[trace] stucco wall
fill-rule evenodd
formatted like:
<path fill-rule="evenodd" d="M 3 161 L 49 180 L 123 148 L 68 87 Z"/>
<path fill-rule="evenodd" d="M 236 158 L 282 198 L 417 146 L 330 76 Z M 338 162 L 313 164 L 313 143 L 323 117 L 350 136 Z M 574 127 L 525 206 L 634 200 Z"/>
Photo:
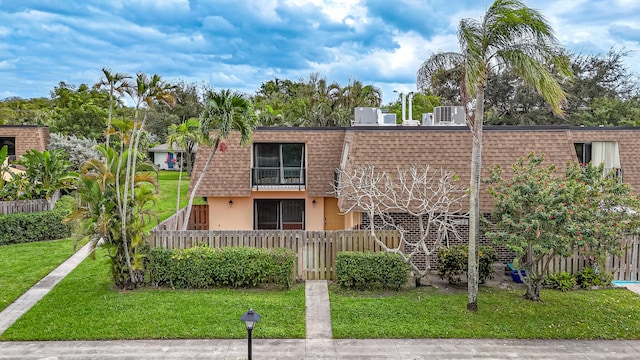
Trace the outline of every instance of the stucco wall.
<path fill-rule="evenodd" d="M 252 191 L 252 197 L 208 197 L 207 202 L 209 206 L 209 226 L 210 230 L 253 230 L 254 204 L 254 200 L 259 199 L 305 199 L 305 229 L 313 231 L 324 230 L 324 199 L 320 197 L 309 197 L 305 191 Z M 230 199 L 233 203 L 229 204 Z"/>

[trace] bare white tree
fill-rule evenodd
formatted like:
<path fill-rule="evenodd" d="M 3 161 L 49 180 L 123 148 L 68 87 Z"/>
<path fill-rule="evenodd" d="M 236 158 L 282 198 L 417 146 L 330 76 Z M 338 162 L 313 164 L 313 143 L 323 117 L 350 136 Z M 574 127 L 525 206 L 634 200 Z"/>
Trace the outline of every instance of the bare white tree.
<path fill-rule="evenodd" d="M 432 169 L 428 166 L 420 167 L 413 165 L 405 169 L 399 168 L 392 173 L 379 170 L 373 165 L 368 164 L 361 166 L 354 166 L 350 169 L 338 169 L 339 177 L 334 187 L 335 194 L 340 200 L 345 213 L 356 212 L 367 213 L 369 220 L 369 230 L 376 243 L 386 251 L 400 254 L 420 279 L 431 271 L 430 258 L 438 249 L 450 239 L 462 240 L 458 228 L 459 220 L 468 219 L 468 212 L 463 207 L 463 199 L 469 195 L 467 189 L 461 185 L 457 176 L 450 172 L 442 169 Z M 376 230 L 391 229 L 399 231 L 401 240 L 397 248 L 390 248 L 376 236 Z M 417 224 L 412 226 L 406 222 L 398 221 L 400 214 L 411 217 L 410 223 Z M 420 258 L 424 258 L 425 265 L 421 266 Z"/>

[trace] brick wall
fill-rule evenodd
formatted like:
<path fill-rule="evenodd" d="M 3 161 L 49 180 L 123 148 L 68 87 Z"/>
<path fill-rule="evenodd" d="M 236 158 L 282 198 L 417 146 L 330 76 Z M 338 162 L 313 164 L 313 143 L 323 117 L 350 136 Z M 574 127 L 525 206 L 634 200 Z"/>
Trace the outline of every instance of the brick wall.
<path fill-rule="evenodd" d="M 419 240 L 420 236 L 420 232 L 418 218 L 406 213 L 391 213 L 391 217 L 395 225 L 400 227 L 406 231 L 405 236 L 406 243 L 404 252 L 410 252 Z M 459 236 L 457 237 L 452 234 L 448 235 L 448 241 L 443 242 L 443 246 L 452 246 L 466 244 L 468 243 L 469 231 L 468 221 L 465 219 L 452 217 L 455 229 Z M 511 262 L 514 258 L 515 254 L 502 245 L 495 245 L 481 232 L 479 246 L 494 246 L 498 255 L 498 261 L 505 263 Z M 437 229 L 431 227 L 428 234 L 427 243 L 429 249 L 432 249 L 437 239 Z M 413 263 L 423 270 L 426 266 L 426 259 L 423 253 L 415 257 Z M 363 213 L 362 218 L 362 229 L 370 229 L 371 223 L 368 214 Z M 430 257 L 430 264 L 432 269 L 437 268 L 437 250 Z M 381 228 L 383 224 L 382 220 L 376 217 L 375 224 L 376 229 Z M 484 216 L 490 218 L 490 214 L 484 214 Z"/>

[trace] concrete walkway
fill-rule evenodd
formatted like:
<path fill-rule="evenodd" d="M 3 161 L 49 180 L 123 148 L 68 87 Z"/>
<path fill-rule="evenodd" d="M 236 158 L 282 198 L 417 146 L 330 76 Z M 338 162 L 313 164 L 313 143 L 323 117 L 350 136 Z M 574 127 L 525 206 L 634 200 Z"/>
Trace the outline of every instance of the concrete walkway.
<path fill-rule="evenodd" d="M 306 302 L 306 339 L 332 339 L 332 334 L 331 316 L 327 280 L 308 280 L 305 282 Z"/>
<path fill-rule="evenodd" d="M 253 357 L 257 359 L 470 359 L 640 359 L 640 341 L 591 341 L 557 340 L 437 339 L 318 340 L 270 340 L 258 339 L 253 342 Z M 147 340 L 145 341 L 88 341 L 66 342 L 0 342 L 0 359 L 44 359 L 48 360 L 67 359 L 239 359 L 247 358 L 247 340 Z"/>
<path fill-rule="evenodd" d="M 29 310 L 80 263 L 87 257 L 90 252 L 90 244 L 87 244 L 36 284 L 0 313 L 0 334 L 4 333 L 15 321 Z"/>

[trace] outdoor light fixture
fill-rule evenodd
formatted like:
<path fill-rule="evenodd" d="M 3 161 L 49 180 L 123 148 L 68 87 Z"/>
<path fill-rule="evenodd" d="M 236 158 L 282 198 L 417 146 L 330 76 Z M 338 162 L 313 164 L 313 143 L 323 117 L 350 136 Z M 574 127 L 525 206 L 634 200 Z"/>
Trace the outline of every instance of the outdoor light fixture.
<path fill-rule="evenodd" d="M 261 315 L 255 312 L 251 308 L 241 316 L 240 320 L 244 322 L 248 333 L 248 359 L 251 360 L 252 358 L 252 331 L 256 323 L 259 322 Z"/>
<path fill-rule="evenodd" d="M 315 206 L 316 205 L 316 201 L 314 198 L 312 201 L 312 205 Z"/>
<path fill-rule="evenodd" d="M 228 203 L 230 207 L 233 205 L 233 201 L 231 198 Z"/>

